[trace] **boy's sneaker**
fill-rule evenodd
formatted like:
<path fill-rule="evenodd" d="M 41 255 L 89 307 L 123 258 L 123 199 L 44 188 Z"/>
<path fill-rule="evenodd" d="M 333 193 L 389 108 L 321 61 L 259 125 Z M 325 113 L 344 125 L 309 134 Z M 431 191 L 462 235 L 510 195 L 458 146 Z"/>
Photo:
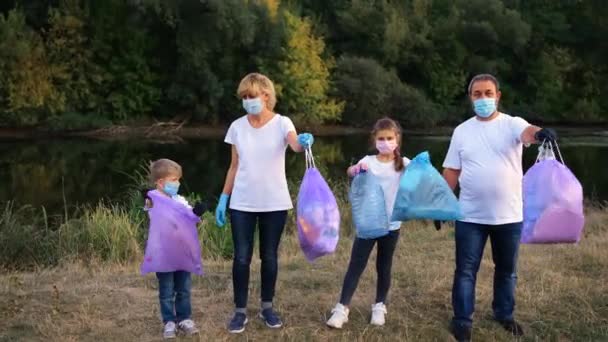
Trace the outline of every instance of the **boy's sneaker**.
<path fill-rule="evenodd" d="M 332 315 L 326 323 L 328 326 L 337 329 L 341 329 L 344 323 L 348 322 L 349 309 L 342 304 L 338 303 L 331 311 Z"/>
<path fill-rule="evenodd" d="M 175 322 L 170 321 L 165 324 L 163 332 L 163 338 L 167 339 L 171 339 L 176 338 L 176 326 Z"/>
<path fill-rule="evenodd" d="M 525 335 L 523 329 L 519 323 L 518 323 L 514 320 L 497 320 L 497 321 L 506 331 L 510 332 L 513 336 L 517 336 L 517 337 Z"/>
<path fill-rule="evenodd" d="M 372 312 L 370 324 L 379 326 L 383 326 L 385 323 L 385 316 L 387 312 L 386 306 L 381 302 L 372 305 Z"/>
<path fill-rule="evenodd" d="M 239 333 L 243 332 L 248 321 L 246 314 L 238 312 L 234 314 L 234 315 L 230 322 L 229 321 L 228 329 L 230 333 Z"/>
<path fill-rule="evenodd" d="M 458 342 L 467 342 L 471 341 L 471 327 L 465 325 L 460 323 L 452 322 L 451 321 L 450 327 L 450 331 L 455 338 Z"/>
<path fill-rule="evenodd" d="M 188 336 L 197 334 L 200 332 L 199 331 L 196 327 L 194 322 L 190 319 L 187 319 L 180 322 L 179 322 L 178 326 L 182 332 L 183 331 Z"/>
<path fill-rule="evenodd" d="M 280 318 L 274 311 L 272 308 L 266 308 L 261 311 L 259 316 L 265 323 L 267 327 L 272 328 L 279 328 L 282 326 L 282 322 Z"/>

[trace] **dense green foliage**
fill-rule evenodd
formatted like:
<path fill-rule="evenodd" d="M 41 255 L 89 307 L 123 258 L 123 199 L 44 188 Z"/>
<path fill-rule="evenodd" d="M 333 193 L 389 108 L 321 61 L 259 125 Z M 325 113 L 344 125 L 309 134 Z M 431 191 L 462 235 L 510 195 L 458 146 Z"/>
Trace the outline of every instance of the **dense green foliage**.
<path fill-rule="evenodd" d="M 608 92 L 608 20 L 608 8 L 603 1 L 443 0 L 106 0 L 7 0 L 0 3 L 0 124 L 4 126 L 40 126 L 77 129 L 110 124 L 177 118 L 203 123 L 227 123 L 242 113 L 235 91 L 239 81 L 247 72 L 262 71 L 275 81 L 279 99 L 277 111 L 291 116 L 299 123 L 340 123 L 365 126 L 383 114 L 396 117 L 405 125 L 426 126 L 442 123 L 455 123 L 470 114 L 465 89 L 470 76 L 484 71 L 496 74 L 502 82 L 504 110 L 538 121 L 572 123 L 608 121 L 608 98 L 599 95 Z"/>

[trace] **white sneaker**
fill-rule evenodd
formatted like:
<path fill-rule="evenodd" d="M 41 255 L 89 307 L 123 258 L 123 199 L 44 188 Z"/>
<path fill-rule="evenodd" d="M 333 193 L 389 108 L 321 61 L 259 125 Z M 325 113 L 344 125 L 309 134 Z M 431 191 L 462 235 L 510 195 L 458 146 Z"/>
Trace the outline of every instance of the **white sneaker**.
<path fill-rule="evenodd" d="M 326 323 L 329 327 L 335 328 L 337 329 L 341 329 L 344 323 L 348 322 L 349 309 L 342 304 L 338 303 L 332 310 L 332 315 Z"/>
<path fill-rule="evenodd" d="M 387 310 L 385 305 L 383 305 L 385 304 L 381 302 L 372 305 L 372 312 L 370 324 L 379 326 L 383 326 L 385 323 L 385 315 L 387 314 Z"/>
<path fill-rule="evenodd" d="M 181 331 L 182 330 L 188 336 L 197 334 L 200 332 L 199 331 L 196 327 L 194 322 L 190 319 L 185 319 L 187 320 L 180 321 L 178 325 Z"/>
<path fill-rule="evenodd" d="M 171 339 L 176 338 L 176 325 L 174 322 L 170 321 L 165 324 L 163 334 L 163 338 L 167 339 Z"/>

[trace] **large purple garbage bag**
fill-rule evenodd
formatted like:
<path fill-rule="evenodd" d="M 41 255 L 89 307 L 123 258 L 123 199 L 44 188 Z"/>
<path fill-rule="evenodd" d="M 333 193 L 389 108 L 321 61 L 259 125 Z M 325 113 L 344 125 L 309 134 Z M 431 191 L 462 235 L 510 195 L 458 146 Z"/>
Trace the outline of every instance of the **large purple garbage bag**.
<path fill-rule="evenodd" d="M 338 206 L 335 198 L 328 185 L 318 170 L 314 167 L 314 163 L 311 152 L 306 150 L 307 160 L 307 169 L 301 184 L 298 196 L 297 205 L 297 222 L 299 242 L 303 252 L 308 261 L 311 262 L 321 256 L 335 252 L 339 237 L 340 216 Z"/>
<path fill-rule="evenodd" d="M 143 262 L 140 269 L 142 274 L 153 272 L 163 272 L 186 271 L 202 275 L 201 252 L 198 238 L 197 225 L 200 219 L 192 211 L 188 206 L 164 195 L 155 190 L 148 192 L 153 205 L 148 211 L 150 226 Z"/>
<path fill-rule="evenodd" d="M 521 242 L 531 244 L 572 243 L 577 243 L 580 239 L 584 224 L 583 201 L 583 193 L 581 184 L 570 170 L 562 163 L 552 157 L 553 152 L 549 158 L 538 158 L 536 164 L 527 171 L 523 179 L 524 221 Z M 541 155 L 544 148 L 551 148 L 549 144 L 544 144 L 541 148 Z"/>

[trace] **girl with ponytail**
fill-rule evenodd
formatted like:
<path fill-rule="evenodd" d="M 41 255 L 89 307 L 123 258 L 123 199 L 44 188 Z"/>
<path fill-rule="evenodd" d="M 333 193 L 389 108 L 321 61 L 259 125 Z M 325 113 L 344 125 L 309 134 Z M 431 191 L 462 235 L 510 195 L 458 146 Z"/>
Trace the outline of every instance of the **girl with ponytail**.
<path fill-rule="evenodd" d="M 351 299 L 355 291 L 360 277 L 363 272 L 375 244 L 378 244 L 376 265 L 377 275 L 377 286 L 375 304 L 372 304 L 371 325 L 384 325 L 387 311 L 386 302 L 391 280 L 391 270 L 393 255 L 398 241 L 401 222 L 390 222 L 388 235 L 373 239 L 364 239 L 356 237 L 352 248 L 351 257 L 344 281 L 340 299 L 332 311 L 332 315 L 327 322 L 328 326 L 339 329 L 348 321 L 349 307 Z M 371 172 L 378 180 L 384 193 L 387 215 L 389 219 L 391 218 L 400 178 L 410 159 L 401 156 L 400 152 L 401 138 L 401 130 L 398 123 L 389 118 L 382 118 L 375 124 L 371 134 L 371 138 L 378 153 L 374 155 L 369 155 L 360 160 L 357 164 L 349 167 L 347 173 L 349 177 L 354 177 L 361 172 Z"/>

